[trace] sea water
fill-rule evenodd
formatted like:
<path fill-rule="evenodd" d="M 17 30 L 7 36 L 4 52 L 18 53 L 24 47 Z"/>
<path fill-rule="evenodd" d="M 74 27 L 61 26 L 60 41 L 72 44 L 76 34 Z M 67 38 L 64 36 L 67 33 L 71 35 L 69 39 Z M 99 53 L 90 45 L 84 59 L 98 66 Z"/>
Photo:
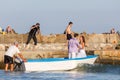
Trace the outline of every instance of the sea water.
<path fill-rule="evenodd" d="M 120 65 L 106 65 L 98 64 L 90 65 L 87 64 L 80 66 L 73 70 L 65 71 L 55 71 L 39 72 L 8 72 L 10 71 L 6 72 L 4 70 L 0 70 L 0 80 L 120 80 Z"/>

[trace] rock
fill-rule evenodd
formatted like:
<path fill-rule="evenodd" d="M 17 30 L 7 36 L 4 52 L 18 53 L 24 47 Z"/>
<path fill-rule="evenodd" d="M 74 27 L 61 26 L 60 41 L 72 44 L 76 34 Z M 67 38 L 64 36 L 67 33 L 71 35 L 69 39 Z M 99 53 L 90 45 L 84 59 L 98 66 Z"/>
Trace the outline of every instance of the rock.
<path fill-rule="evenodd" d="M 100 49 L 107 50 L 113 50 L 114 49 L 112 44 L 107 45 L 109 44 L 106 45 Z"/>
<path fill-rule="evenodd" d="M 120 49 L 120 44 L 119 44 L 117 45 L 116 45 L 115 49 Z"/>

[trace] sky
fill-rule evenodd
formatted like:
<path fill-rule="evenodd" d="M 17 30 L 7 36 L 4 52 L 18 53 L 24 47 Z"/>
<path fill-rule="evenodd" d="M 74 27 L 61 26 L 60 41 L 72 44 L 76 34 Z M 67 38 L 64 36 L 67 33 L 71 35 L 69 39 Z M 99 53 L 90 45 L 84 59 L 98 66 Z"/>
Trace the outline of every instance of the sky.
<path fill-rule="evenodd" d="M 21 33 L 25 33 L 29 32 L 31 26 L 38 22 L 42 25 L 40 25 L 42 34 L 46 35 L 47 34 L 59 34 L 63 33 L 66 27 L 71 20 L 73 22 L 72 31 L 80 33 L 82 32 L 93 33 L 100 33 L 109 32 L 111 28 L 115 28 L 116 31 L 120 31 L 120 0 L 0 0 L 0 27 L 1 27 L 5 29 L 9 24 L 16 32 Z"/>

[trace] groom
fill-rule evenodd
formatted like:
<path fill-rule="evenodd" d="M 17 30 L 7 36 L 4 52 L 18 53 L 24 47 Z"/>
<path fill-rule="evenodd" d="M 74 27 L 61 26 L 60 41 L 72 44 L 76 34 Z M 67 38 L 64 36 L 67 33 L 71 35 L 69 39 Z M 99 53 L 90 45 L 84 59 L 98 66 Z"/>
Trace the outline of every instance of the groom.
<path fill-rule="evenodd" d="M 69 55 L 69 59 L 72 58 L 76 58 L 76 55 L 78 51 L 79 48 L 80 50 L 80 45 L 78 40 L 79 38 L 79 34 L 75 33 L 74 36 L 74 38 L 70 39 L 70 41 L 68 43 L 69 50 L 68 48 Z"/>

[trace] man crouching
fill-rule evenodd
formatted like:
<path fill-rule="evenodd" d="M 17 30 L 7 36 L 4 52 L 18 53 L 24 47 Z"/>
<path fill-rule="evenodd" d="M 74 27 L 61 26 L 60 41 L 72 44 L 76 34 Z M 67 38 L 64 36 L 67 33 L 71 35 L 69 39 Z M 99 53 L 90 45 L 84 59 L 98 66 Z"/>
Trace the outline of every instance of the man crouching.
<path fill-rule="evenodd" d="M 8 67 L 10 64 L 10 71 L 13 71 L 13 58 L 16 53 L 18 54 L 21 59 L 25 62 L 26 60 L 20 52 L 18 48 L 18 42 L 14 42 L 14 45 L 10 46 L 8 50 L 6 52 L 4 56 L 5 70 L 6 71 L 8 71 Z"/>

